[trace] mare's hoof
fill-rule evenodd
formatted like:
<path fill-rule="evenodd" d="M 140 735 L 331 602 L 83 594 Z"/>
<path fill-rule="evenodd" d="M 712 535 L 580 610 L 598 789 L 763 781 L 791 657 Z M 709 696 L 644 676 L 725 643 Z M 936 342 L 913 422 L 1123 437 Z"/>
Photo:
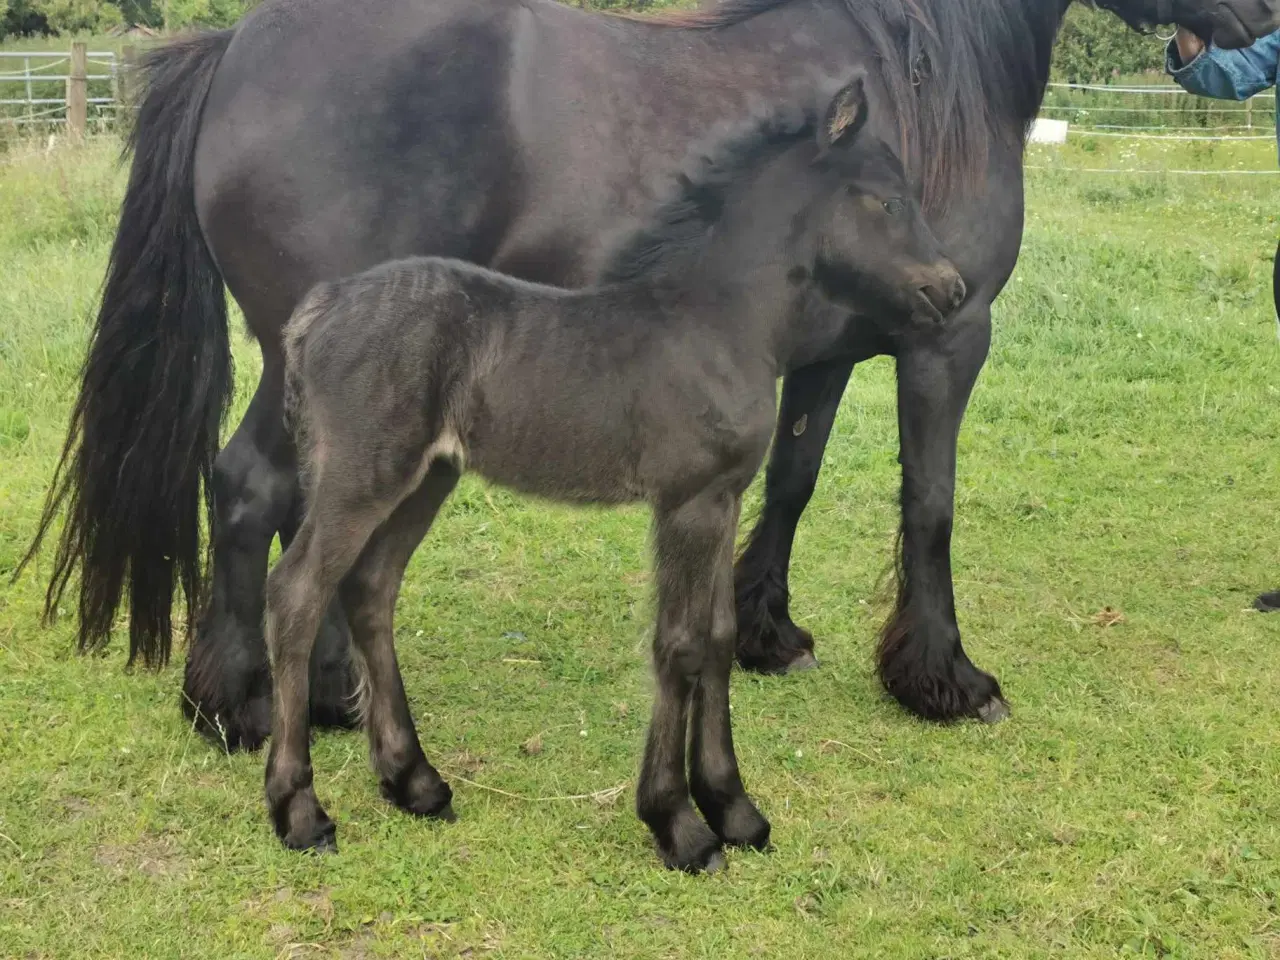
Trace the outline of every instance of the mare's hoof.
<path fill-rule="evenodd" d="M 811 671 L 817 669 L 820 665 L 818 660 L 812 651 L 808 650 L 802 650 L 783 670 L 784 673 L 798 673 Z"/>
<path fill-rule="evenodd" d="M 785 612 L 785 606 L 778 610 L 778 602 L 785 603 L 785 592 L 780 595 L 767 594 L 767 587 L 744 590 L 740 586 L 737 599 L 738 634 L 735 653 L 738 664 L 743 670 L 765 674 L 784 674 L 795 669 L 810 669 L 818 664 L 813 654 L 814 640 L 811 634 L 794 623 Z"/>
<path fill-rule="evenodd" d="M 313 788 L 309 769 L 299 768 L 290 775 L 271 768 L 267 776 L 266 792 L 269 811 L 276 835 L 288 849 L 301 851 L 310 850 L 336 852 L 336 826 L 319 803 Z M 291 787 L 290 782 L 304 784 Z"/>
<path fill-rule="evenodd" d="M 997 696 L 992 698 L 978 708 L 977 717 L 980 721 L 986 724 L 995 724 L 1010 718 L 1011 712 L 1006 701 Z"/>
<path fill-rule="evenodd" d="M 745 795 L 737 798 L 724 810 L 722 817 L 708 816 L 708 821 L 719 838 L 727 845 L 744 848 L 751 848 L 761 851 L 768 849 L 771 831 L 771 824 Z"/>
<path fill-rule="evenodd" d="M 331 606 L 324 619 L 317 638 L 311 664 L 309 713 L 311 724 L 315 727 L 332 729 L 357 729 L 361 724 L 360 681 L 350 655 L 351 638 L 341 607 L 336 603 Z"/>
<path fill-rule="evenodd" d="M 724 858 L 720 839 L 704 821 L 695 814 L 691 808 L 686 808 L 676 814 L 667 830 L 663 830 L 659 835 L 666 834 L 667 840 L 659 839 L 659 848 L 664 864 L 669 868 L 693 874 L 717 871 L 724 868 Z"/>
<path fill-rule="evenodd" d="M 1255 609 L 1262 613 L 1280 612 L 1280 590 L 1268 592 L 1257 597 L 1254 603 Z"/>
<path fill-rule="evenodd" d="M 383 780 L 380 786 L 383 797 L 405 812 L 417 816 L 453 822 L 457 819 L 452 807 L 452 789 L 426 761 L 422 760 L 394 781 Z"/>
<path fill-rule="evenodd" d="M 272 707 L 270 679 L 265 666 L 244 668 L 237 663 L 219 663 L 216 659 L 218 652 L 216 646 L 192 649 L 186 664 L 184 685 L 180 700 L 182 712 L 193 728 L 214 745 L 229 753 L 239 751 L 254 752 L 261 748 L 270 734 Z"/>
<path fill-rule="evenodd" d="M 1008 715 L 1008 708 L 996 677 L 977 669 L 961 650 L 948 662 L 935 661 L 927 656 L 931 646 L 924 635 L 915 634 L 881 651 L 878 671 L 884 688 L 907 710 L 924 720 L 944 724 L 966 719 L 980 719 L 986 722 L 994 722 Z"/>
<path fill-rule="evenodd" d="M 241 751 L 254 752 L 260 750 L 270 735 L 272 706 L 270 693 L 265 696 L 255 698 L 228 712 L 215 712 L 209 721 L 203 708 L 197 712 L 193 722 L 197 730 L 215 745 L 230 753 Z M 188 702 L 184 696 L 184 709 Z"/>
<path fill-rule="evenodd" d="M 442 808 L 431 816 L 438 820 L 448 823 L 454 823 L 458 819 L 450 801 Z"/>

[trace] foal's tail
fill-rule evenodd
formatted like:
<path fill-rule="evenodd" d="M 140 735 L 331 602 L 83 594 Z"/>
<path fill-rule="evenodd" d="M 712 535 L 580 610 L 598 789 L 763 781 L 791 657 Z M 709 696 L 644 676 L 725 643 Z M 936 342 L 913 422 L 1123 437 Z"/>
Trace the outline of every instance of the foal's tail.
<path fill-rule="evenodd" d="M 182 40 L 149 53 L 142 66 L 146 87 L 126 151 L 134 156 L 117 232 L 110 256 L 103 295 L 65 445 L 34 541 L 18 570 L 34 557 L 64 506 L 67 511 L 46 596 L 45 621 L 51 620 L 77 566 L 80 570 L 78 645 L 83 650 L 105 646 L 126 587 L 131 611 L 129 661 L 158 667 L 167 661 L 172 645 L 172 608 L 175 585 L 180 585 L 186 600 L 186 627 L 190 630 L 199 601 L 204 556 L 200 538 L 201 502 L 212 517 L 211 479 L 221 423 L 231 394 L 232 376 L 224 285 L 199 228 L 194 201 L 194 157 L 203 106 L 216 70 L 234 32 L 225 30 Z"/>
<path fill-rule="evenodd" d="M 335 302 L 336 292 L 330 284 L 322 282 L 312 288 L 294 310 L 283 331 L 285 366 L 284 416 L 298 456 L 300 484 L 304 492 L 308 489 L 312 463 L 305 394 L 305 359 L 307 335 L 317 321 L 323 318 Z"/>

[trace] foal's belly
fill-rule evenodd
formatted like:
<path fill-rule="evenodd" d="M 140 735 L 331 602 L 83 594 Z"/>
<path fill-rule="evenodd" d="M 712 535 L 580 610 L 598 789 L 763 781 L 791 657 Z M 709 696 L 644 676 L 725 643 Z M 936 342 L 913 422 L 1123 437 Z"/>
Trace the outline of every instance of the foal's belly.
<path fill-rule="evenodd" d="M 727 488 L 746 487 L 767 451 L 774 421 L 775 381 L 770 374 L 708 346 L 708 358 L 679 352 L 663 337 L 654 337 L 651 346 L 632 353 L 625 363 L 605 350 L 589 350 L 577 356 L 567 349 L 550 349 L 540 356 L 522 356 L 492 372 L 477 389 L 467 441 L 469 468 L 499 484 L 524 493 L 569 502 L 616 504 L 694 494 L 719 483 Z"/>

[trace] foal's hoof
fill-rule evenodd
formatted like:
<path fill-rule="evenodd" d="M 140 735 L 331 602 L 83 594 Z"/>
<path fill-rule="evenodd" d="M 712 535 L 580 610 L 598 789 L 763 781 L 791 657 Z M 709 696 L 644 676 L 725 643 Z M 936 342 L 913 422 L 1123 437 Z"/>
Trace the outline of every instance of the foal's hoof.
<path fill-rule="evenodd" d="M 977 719 L 986 724 L 996 724 L 1010 717 L 1011 713 L 1008 703 L 1000 697 L 993 697 L 977 709 Z"/>

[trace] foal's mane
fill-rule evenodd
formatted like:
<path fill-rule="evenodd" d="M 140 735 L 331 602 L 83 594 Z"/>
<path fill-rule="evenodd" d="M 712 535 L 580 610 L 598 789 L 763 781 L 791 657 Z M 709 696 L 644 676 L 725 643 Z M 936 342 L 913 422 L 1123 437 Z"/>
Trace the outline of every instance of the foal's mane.
<path fill-rule="evenodd" d="M 703 147 L 694 149 L 684 171 L 678 175 L 673 193 L 657 209 L 648 224 L 628 235 L 611 255 L 599 278 L 602 284 L 628 283 L 652 277 L 699 248 L 723 211 L 727 192 L 769 155 L 775 154 L 816 134 L 816 111 L 789 106 L 774 108 L 732 128 Z"/>
<path fill-rule="evenodd" d="M 879 73 L 889 95 L 884 107 L 899 119 L 902 155 L 909 173 L 920 180 L 926 210 L 942 211 L 957 192 L 972 188 L 984 178 L 991 140 L 1016 143 L 1023 139 L 1041 104 L 1048 79 L 1051 54 L 1064 7 L 1064 0 L 828 0 L 840 5 L 867 37 L 872 51 L 865 66 Z M 789 4 L 811 3 L 815 0 L 721 0 L 712 8 L 641 17 L 648 22 L 689 29 L 715 30 L 728 27 Z"/>

